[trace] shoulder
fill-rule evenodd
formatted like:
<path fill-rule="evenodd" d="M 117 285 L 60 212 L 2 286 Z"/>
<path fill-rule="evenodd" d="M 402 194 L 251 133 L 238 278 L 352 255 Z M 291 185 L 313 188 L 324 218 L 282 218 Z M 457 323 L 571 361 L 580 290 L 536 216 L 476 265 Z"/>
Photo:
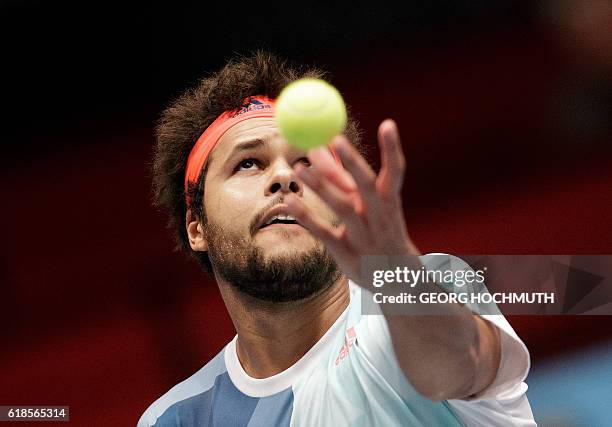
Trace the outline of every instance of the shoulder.
<path fill-rule="evenodd" d="M 225 348 L 202 368 L 190 377 L 175 386 L 151 404 L 141 417 L 138 423 L 138 427 L 144 427 L 164 425 L 179 425 L 182 418 L 179 417 L 185 406 L 202 405 L 205 400 L 197 398 L 212 390 L 218 377 L 227 371 L 224 358 Z"/>

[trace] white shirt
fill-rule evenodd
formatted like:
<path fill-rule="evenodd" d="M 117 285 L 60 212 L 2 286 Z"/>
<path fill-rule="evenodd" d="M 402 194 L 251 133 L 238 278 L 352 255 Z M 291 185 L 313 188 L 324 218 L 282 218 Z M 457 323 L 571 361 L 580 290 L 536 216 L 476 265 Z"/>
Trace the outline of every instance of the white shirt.
<path fill-rule="evenodd" d="M 529 369 L 529 352 L 502 314 L 481 316 L 501 330 L 501 362 L 495 381 L 474 399 L 432 402 L 419 395 L 410 384 L 399 366 L 393 351 L 387 323 L 383 315 L 362 315 L 361 310 L 361 292 L 368 292 L 350 281 L 350 302 L 348 307 L 317 343 L 295 364 L 279 374 L 263 379 L 252 378 L 243 370 L 236 353 L 236 337 L 210 362 L 188 379 L 177 385 L 151 405 L 140 419 L 138 426 L 269 426 L 392 426 L 399 425 L 422 426 L 536 426 L 526 395 L 527 385 L 523 382 Z"/>

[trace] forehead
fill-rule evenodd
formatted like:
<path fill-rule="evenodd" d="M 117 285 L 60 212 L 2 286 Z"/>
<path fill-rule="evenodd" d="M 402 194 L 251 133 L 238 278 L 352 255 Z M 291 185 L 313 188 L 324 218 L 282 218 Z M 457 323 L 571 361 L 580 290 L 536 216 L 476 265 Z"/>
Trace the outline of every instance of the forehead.
<path fill-rule="evenodd" d="M 213 150 L 211 154 L 212 158 L 226 158 L 232 151 L 235 146 L 241 143 L 258 139 L 266 141 L 281 139 L 281 134 L 276 122 L 273 118 L 253 118 L 242 121 L 231 128 L 222 136 L 217 145 Z"/>

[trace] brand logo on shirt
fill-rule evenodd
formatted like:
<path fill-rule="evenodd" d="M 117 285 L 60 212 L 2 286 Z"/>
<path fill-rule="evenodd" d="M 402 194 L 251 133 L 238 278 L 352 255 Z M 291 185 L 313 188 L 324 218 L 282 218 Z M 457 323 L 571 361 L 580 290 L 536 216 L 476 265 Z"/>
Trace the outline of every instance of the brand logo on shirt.
<path fill-rule="evenodd" d="M 336 367 L 342 360 L 348 356 L 350 347 L 356 342 L 356 334 L 353 326 L 346 331 L 344 343 L 335 361 Z"/>

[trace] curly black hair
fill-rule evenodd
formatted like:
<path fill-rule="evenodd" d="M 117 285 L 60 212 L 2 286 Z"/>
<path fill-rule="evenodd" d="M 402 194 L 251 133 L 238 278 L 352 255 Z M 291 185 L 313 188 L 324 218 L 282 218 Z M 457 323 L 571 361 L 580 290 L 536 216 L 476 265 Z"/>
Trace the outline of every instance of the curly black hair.
<path fill-rule="evenodd" d="M 193 251 L 190 246 L 186 229 L 186 213 L 188 209 L 200 222 L 205 223 L 205 210 L 203 206 L 204 183 L 206 172 L 206 165 L 197 185 L 190 185 L 188 190 L 190 202 L 187 206 L 184 179 L 187 159 L 194 144 L 205 129 L 223 112 L 240 108 L 248 96 L 261 95 L 276 98 L 282 89 L 289 83 L 300 78 L 309 77 L 327 80 L 327 74 L 319 69 L 290 65 L 284 60 L 269 52 L 257 51 L 249 56 L 239 56 L 232 59 L 219 71 L 201 79 L 195 87 L 188 89 L 177 98 L 163 111 L 155 129 L 156 144 L 154 148 L 152 172 L 154 204 L 168 212 L 168 227 L 174 231 L 178 248 L 189 252 L 197 259 L 204 271 L 211 272 L 212 266 L 206 252 Z M 350 113 L 344 133 L 362 153 L 361 134 L 357 122 L 351 117 Z"/>

